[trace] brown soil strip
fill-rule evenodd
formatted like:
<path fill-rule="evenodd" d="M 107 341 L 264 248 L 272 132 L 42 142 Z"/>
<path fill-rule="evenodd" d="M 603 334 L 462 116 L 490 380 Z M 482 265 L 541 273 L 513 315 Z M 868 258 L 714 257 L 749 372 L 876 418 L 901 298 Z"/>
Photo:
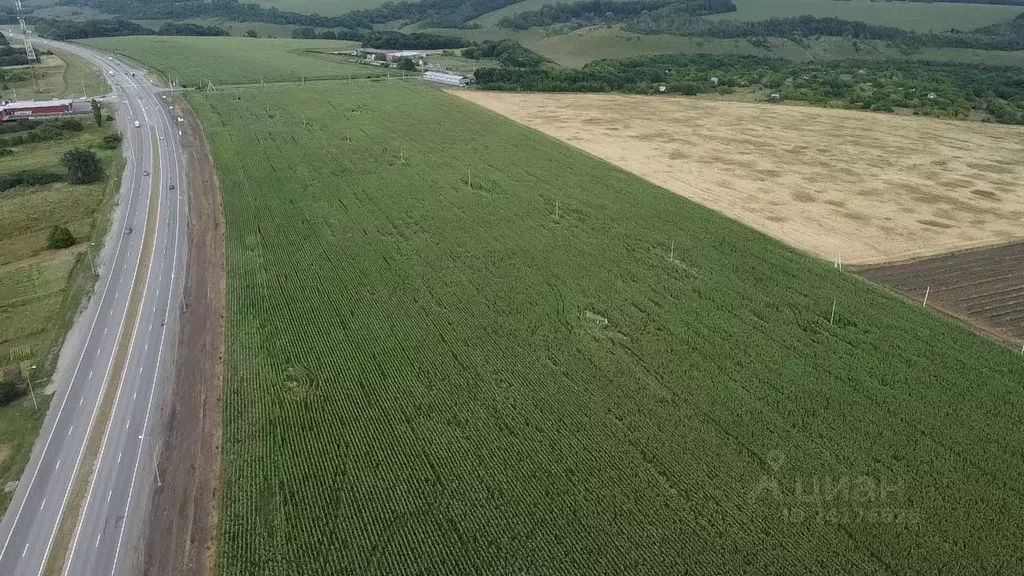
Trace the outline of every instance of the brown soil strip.
<path fill-rule="evenodd" d="M 927 259 L 861 270 L 860 274 L 872 281 L 889 287 L 922 304 L 927 293 L 929 307 L 944 313 L 967 325 L 975 331 L 1019 350 L 1024 343 L 1024 243 L 964 252 Z"/>
<path fill-rule="evenodd" d="M 221 402 L 225 330 L 226 274 L 224 227 L 218 181 L 200 123 L 184 99 L 176 96 L 175 105 L 185 120 L 182 130 L 183 147 L 186 154 L 189 200 L 188 256 L 184 293 L 186 308 L 181 316 L 174 381 L 165 402 L 164 419 L 161 425 L 158 469 L 163 482 L 154 492 L 145 526 L 143 575 L 205 576 L 215 574 L 221 444 Z"/>
<path fill-rule="evenodd" d="M 126 331 L 121 334 L 107 388 L 101 400 L 101 406 L 89 437 L 83 459 L 83 464 L 73 482 L 67 505 L 62 515 L 46 567 L 45 574 L 54 576 L 62 573 L 65 565 L 74 533 L 80 519 L 93 477 L 118 392 L 122 384 L 130 347 L 139 323 L 141 307 L 145 292 L 153 255 L 159 208 L 159 184 L 160 180 L 158 148 L 155 130 L 152 134 L 152 147 L 154 151 L 152 162 L 153 181 L 148 210 L 147 221 L 140 259 L 132 288 L 124 324 Z"/>

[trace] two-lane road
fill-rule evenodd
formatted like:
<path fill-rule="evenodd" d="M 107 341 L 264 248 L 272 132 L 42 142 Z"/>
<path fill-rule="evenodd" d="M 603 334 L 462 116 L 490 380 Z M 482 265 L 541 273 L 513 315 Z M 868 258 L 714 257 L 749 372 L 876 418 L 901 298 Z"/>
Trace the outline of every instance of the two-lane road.
<path fill-rule="evenodd" d="M 0 526 L 0 575 L 30 576 L 42 574 L 51 555 L 67 556 L 65 574 L 133 574 L 133 549 L 145 498 L 154 481 L 154 417 L 170 377 L 184 275 L 186 208 L 184 165 L 176 117 L 154 87 L 147 85 L 144 72 L 81 46 L 35 40 L 37 44 L 50 44 L 84 58 L 100 70 L 114 89 L 127 159 L 119 206 L 104 250 L 97 289 L 79 321 L 82 337 L 70 340 L 61 352 L 62 366 L 68 367 L 56 374 L 57 394 L 16 494 Z M 105 392 L 118 390 L 109 417 L 102 428 L 97 426 Z M 88 493 L 82 506 L 69 506 L 76 480 L 88 482 Z M 54 549 L 62 521 L 72 528 L 70 550 Z M 94 429 L 103 436 L 98 461 L 86 454 L 87 442 Z M 81 511 L 77 518 L 64 517 L 70 508 Z M 138 310 L 129 310 L 133 299 Z"/>

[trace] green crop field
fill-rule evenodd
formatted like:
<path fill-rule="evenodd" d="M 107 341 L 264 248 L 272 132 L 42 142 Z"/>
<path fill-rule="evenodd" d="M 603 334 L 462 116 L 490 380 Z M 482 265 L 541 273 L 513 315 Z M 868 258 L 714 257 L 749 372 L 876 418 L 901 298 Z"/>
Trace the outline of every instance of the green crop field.
<path fill-rule="evenodd" d="M 357 43 L 322 40 L 306 40 L 228 37 L 155 37 L 92 38 L 82 42 L 103 50 L 126 55 L 187 85 L 211 82 L 218 84 L 248 84 L 264 82 L 299 82 L 304 76 L 306 80 L 318 79 L 376 76 L 386 73 L 378 68 L 353 64 L 343 61 L 341 57 L 319 52 L 350 50 Z"/>
<path fill-rule="evenodd" d="M 771 574 L 1012 573 L 1024 568 L 1017 546 L 1024 538 L 1018 481 L 1023 471 L 1024 358 L 953 323 L 557 141 L 419 83 L 362 81 L 241 88 L 235 93 L 194 93 L 189 97 L 203 122 L 219 174 L 227 226 L 228 322 L 219 572 L 223 576 L 354 574 Z"/>
<path fill-rule="evenodd" d="M 878 2 L 871 0 L 733 0 L 738 9 L 733 13 L 713 15 L 709 19 L 727 19 L 751 21 L 777 17 L 788 17 L 806 15 L 821 17 L 837 17 L 876 25 L 897 27 L 920 32 L 945 31 L 953 28 L 968 30 L 1011 19 L 1024 10 L 1024 7 L 978 4 L 903 2 Z"/>

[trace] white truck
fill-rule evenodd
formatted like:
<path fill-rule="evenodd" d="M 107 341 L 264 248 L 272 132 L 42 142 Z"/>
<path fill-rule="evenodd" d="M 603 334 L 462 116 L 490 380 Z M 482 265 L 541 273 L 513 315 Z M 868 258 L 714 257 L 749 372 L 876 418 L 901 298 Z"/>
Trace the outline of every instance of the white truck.
<path fill-rule="evenodd" d="M 138 128 L 139 127 L 141 126 L 140 121 L 136 120 L 134 122 L 134 127 Z"/>

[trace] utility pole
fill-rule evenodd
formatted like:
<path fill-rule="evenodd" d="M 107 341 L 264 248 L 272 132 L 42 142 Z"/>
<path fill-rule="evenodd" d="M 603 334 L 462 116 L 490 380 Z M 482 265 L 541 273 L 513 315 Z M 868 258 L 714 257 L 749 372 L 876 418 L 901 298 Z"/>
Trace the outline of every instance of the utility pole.
<path fill-rule="evenodd" d="M 22 363 L 22 370 L 25 375 L 26 380 L 29 386 L 31 395 L 35 409 L 37 410 L 39 409 L 36 397 L 34 393 L 34 388 L 31 381 L 30 372 L 31 370 L 36 368 L 36 364 L 26 368 L 26 363 Z"/>
<path fill-rule="evenodd" d="M 830 321 L 830 325 L 834 325 L 834 321 L 836 306 L 837 301 L 835 300 L 834 299 Z"/>
<path fill-rule="evenodd" d="M 90 243 L 90 249 L 87 250 L 87 252 L 94 275 L 98 276 L 97 268 L 92 254 L 91 247 L 95 245 L 94 241 L 93 243 Z"/>
<path fill-rule="evenodd" d="M 923 300 L 923 307 L 927 307 L 928 298 L 930 293 L 930 286 L 928 286 L 926 290 L 926 293 Z"/>
<path fill-rule="evenodd" d="M 84 78 L 81 78 L 81 83 L 83 95 L 83 99 L 86 99 L 87 97 L 86 90 L 84 82 Z"/>
<path fill-rule="evenodd" d="M 154 469 L 158 485 L 162 487 L 162 482 L 160 477 L 159 472 L 157 457 L 155 447 L 152 451 L 153 460 L 154 464 Z M 140 442 L 146 439 L 155 439 L 155 437 L 153 436 L 139 435 Z"/>

